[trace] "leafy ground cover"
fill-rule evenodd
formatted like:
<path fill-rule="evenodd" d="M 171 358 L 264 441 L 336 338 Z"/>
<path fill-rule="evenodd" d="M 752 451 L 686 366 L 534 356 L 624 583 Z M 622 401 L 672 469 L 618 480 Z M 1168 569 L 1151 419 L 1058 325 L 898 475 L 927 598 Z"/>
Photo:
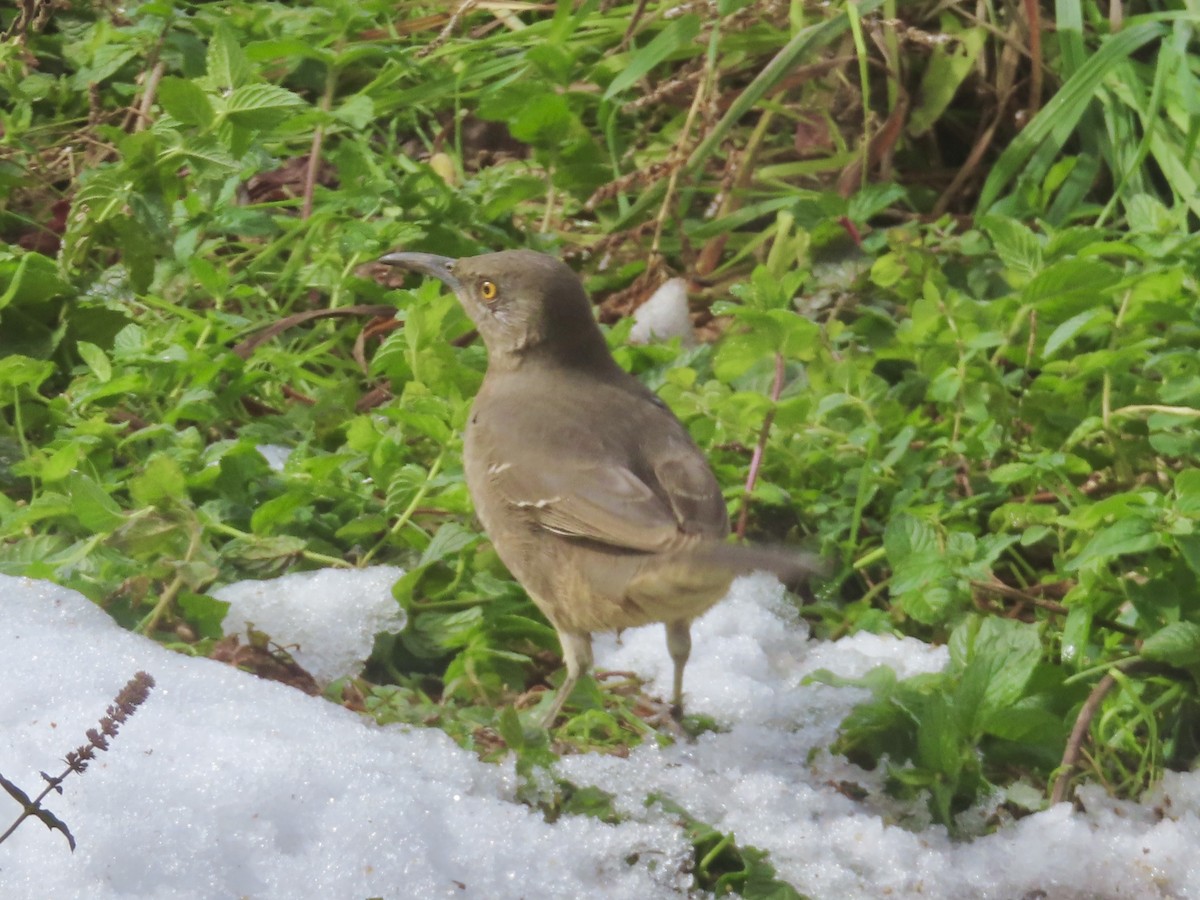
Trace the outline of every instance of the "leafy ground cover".
<path fill-rule="evenodd" d="M 409 570 L 395 590 L 411 626 L 378 644 L 367 679 L 331 686 L 330 695 L 387 719 L 434 723 L 486 756 L 516 749 L 529 767 L 564 749 L 626 747 L 650 734 L 637 687 L 584 686 L 554 735 L 526 735 L 514 713 L 557 667 L 556 639 L 478 533 L 462 479 L 458 435 L 485 361 L 457 304 L 431 284 L 408 290 L 372 260 L 397 246 L 455 255 L 525 245 L 561 253 L 583 272 L 619 360 L 659 391 L 710 454 L 741 534 L 817 543 L 839 568 L 804 614 L 827 636 L 860 630 L 910 634 L 951 647 L 947 672 L 900 681 L 883 669 L 861 680 L 874 697 L 844 722 L 838 749 L 859 763 L 889 765 L 895 792 L 924 797 L 945 824 L 992 786 L 1024 778 L 1057 799 L 1078 768 L 1119 796 L 1137 796 L 1167 769 L 1194 767 L 1200 736 L 1195 678 L 1200 671 L 1200 356 L 1195 14 L 1171 5 L 1110 20 L 1093 7 L 1058 3 L 1051 31 L 1027 6 L 1016 20 L 869 0 L 830 9 L 771 3 L 431 7 L 364 2 L 190 4 L 158 0 L 118 8 L 36 2 L 0 12 L 0 190 L 0 572 L 49 578 L 84 592 L 124 624 L 190 654 L 211 653 L 225 608 L 209 595 L 219 584 L 307 567 L 395 563 Z M 628 344 L 628 312 L 671 273 L 688 278 L 700 346 Z M 261 447 L 287 447 L 286 464 L 272 468 Z"/>

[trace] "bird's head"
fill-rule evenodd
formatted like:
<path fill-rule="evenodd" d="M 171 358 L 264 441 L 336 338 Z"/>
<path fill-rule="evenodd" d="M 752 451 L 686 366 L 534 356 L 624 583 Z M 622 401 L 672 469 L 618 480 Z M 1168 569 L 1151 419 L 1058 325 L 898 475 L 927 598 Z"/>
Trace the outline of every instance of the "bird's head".
<path fill-rule="evenodd" d="M 527 358 L 544 358 L 571 365 L 609 364 L 612 360 L 592 312 L 591 305 L 579 279 L 569 267 L 553 257 L 530 250 L 511 250 L 458 259 L 420 252 L 402 252 L 385 255 L 380 261 L 439 279 L 453 291 L 482 336 L 492 365 L 508 365 Z"/>

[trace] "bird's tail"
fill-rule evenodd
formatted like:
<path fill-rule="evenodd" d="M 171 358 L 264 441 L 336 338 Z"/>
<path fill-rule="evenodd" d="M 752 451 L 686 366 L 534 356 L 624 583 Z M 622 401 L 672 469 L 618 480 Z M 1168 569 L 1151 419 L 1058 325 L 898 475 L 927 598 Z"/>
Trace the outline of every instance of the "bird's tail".
<path fill-rule="evenodd" d="M 811 600 L 806 584 L 814 577 L 828 575 L 831 567 L 818 556 L 786 546 L 734 544 L 713 540 L 706 541 L 675 553 L 663 556 L 637 574 L 630 583 L 626 595 L 629 600 L 655 614 L 650 619 L 693 618 L 724 597 L 733 578 L 763 570 L 774 575 L 790 589 Z"/>
<path fill-rule="evenodd" d="M 773 573 L 787 588 L 795 590 L 805 585 L 814 577 L 827 577 L 831 572 L 831 567 L 827 561 L 816 555 L 790 546 L 766 544 L 735 544 L 713 541 L 688 549 L 689 562 L 701 569 L 721 569 L 733 576 L 745 575 L 758 571 Z"/>

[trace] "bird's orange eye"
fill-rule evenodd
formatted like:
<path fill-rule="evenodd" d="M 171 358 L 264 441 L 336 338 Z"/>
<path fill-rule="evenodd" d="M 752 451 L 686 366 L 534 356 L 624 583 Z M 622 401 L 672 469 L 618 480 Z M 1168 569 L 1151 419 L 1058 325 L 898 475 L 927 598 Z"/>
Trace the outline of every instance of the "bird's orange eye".
<path fill-rule="evenodd" d="M 495 299 L 498 295 L 498 287 L 492 282 L 486 280 L 480 283 L 479 290 L 482 299 L 489 302 Z"/>

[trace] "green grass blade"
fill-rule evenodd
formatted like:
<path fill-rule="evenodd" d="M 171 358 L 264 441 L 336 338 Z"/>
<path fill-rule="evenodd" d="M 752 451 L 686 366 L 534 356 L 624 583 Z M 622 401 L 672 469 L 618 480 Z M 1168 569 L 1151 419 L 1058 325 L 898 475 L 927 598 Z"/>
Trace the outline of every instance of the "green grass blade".
<path fill-rule="evenodd" d="M 1110 39 L 1091 57 L 1087 60 L 1002 154 L 993 168 L 984 186 L 977 209 L 977 216 L 983 216 L 999 198 L 1002 190 L 1024 172 L 1036 180 L 1062 150 L 1105 79 L 1136 51 L 1152 41 L 1162 38 L 1169 31 L 1163 22 L 1144 20 L 1132 25 Z M 1036 168 L 1027 164 L 1036 161 Z"/>

